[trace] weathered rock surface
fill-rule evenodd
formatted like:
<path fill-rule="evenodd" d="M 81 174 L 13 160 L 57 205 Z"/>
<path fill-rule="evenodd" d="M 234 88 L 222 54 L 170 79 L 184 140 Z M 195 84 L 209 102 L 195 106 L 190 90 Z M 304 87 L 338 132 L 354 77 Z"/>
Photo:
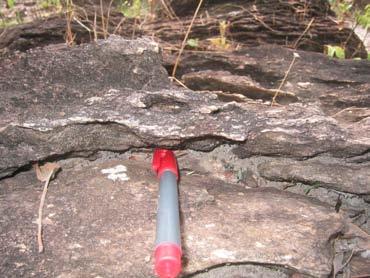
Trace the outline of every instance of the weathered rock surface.
<path fill-rule="evenodd" d="M 264 163 L 259 166 L 259 173 L 266 179 L 271 180 L 308 183 L 315 186 L 323 186 L 343 192 L 347 192 L 357 194 L 370 194 L 370 165 L 352 165 L 338 164 L 334 162 L 329 163 L 321 162 L 320 160 L 298 161 L 290 161 L 285 159 L 285 160 Z"/>
<path fill-rule="evenodd" d="M 179 68 L 179 75 L 218 72 L 213 78 L 222 78 L 229 88 L 236 79 L 245 81 L 241 85 L 247 90 L 257 90 L 265 96 L 252 101 L 248 92 L 226 90 L 221 92 L 195 91 L 177 88 L 171 84 L 161 63 L 159 46 L 147 39 L 131 41 L 113 37 L 96 44 L 67 48 L 61 45 L 14 54 L 0 61 L 0 177 L 4 178 L 36 162 L 86 156 L 95 160 L 103 151 L 122 152 L 162 147 L 216 153 L 198 154 L 208 170 L 194 169 L 193 159 L 179 159 L 182 174 L 181 197 L 185 258 L 185 273 L 189 274 L 226 263 L 255 263 L 288 266 L 289 270 L 279 269 L 288 276 L 293 269 L 300 273 L 317 277 L 327 277 L 339 255 L 355 253 L 357 266 L 350 266 L 361 274 L 366 273 L 369 238 L 369 159 L 370 137 L 368 61 L 335 61 L 318 54 L 299 52 L 300 58 L 282 90 L 296 96 L 293 103 L 271 107 L 266 94 L 277 88 L 293 55 L 293 51 L 269 46 L 222 54 L 186 55 Z M 0 249 L 5 256 L 0 260 L 5 276 L 40 275 L 62 277 L 78 277 L 85 273 L 104 276 L 147 277 L 152 273 L 150 259 L 154 234 L 156 182 L 146 162 L 130 160 L 115 161 L 108 157 L 91 164 L 81 159 L 72 166 L 65 162 L 50 195 L 51 206 L 46 208 L 45 240 L 49 246 L 45 254 L 36 256 L 34 220 L 40 191 L 34 189 L 36 182 L 26 172 L 0 181 L 2 223 Z M 127 165 L 130 181 L 111 182 L 100 171 L 120 163 Z M 212 157 L 223 149 L 229 154 L 222 159 Z M 353 222 L 365 231 L 355 230 L 349 235 Z M 294 190 L 299 194 L 264 187 Z M 340 248 L 333 244 L 333 239 L 344 244 Z M 214 167 L 215 160 L 222 163 L 221 167 Z M 172 61 L 166 56 L 167 66 Z M 220 90 L 217 86 L 206 89 Z"/>
<path fill-rule="evenodd" d="M 242 46 L 255 46 L 267 44 L 279 45 L 296 49 L 313 51 L 323 53 L 325 45 L 345 45 L 348 59 L 357 54 L 366 60 L 366 51 L 363 44 L 351 30 L 341 28 L 338 23 L 330 19 L 329 15 L 333 15 L 328 2 L 324 0 L 296 0 L 287 2 L 276 0 L 265 1 L 232 0 L 228 1 L 204 1 L 198 16 L 195 20 L 188 37 L 198 39 L 197 50 L 208 50 L 216 47 L 210 43 L 210 39 L 220 38 L 220 23 L 224 21 L 224 38 L 233 47 L 238 48 Z M 184 38 L 187 28 L 190 24 L 195 8 L 199 2 L 194 0 L 183 0 L 179 1 L 170 1 L 174 11 L 181 16 L 181 22 L 176 19 L 155 21 L 143 25 L 143 32 L 147 34 L 153 34 L 171 46 L 174 51 Z"/>
<path fill-rule="evenodd" d="M 320 154 L 325 154 L 346 158 L 364 155 L 370 148 L 368 117 L 354 124 L 349 128 L 345 128 L 314 105 L 293 104 L 285 107 L 274 107 L 261 103 L 247 103 L 223 102 L 219 100 L 216 94 L 189 91 L 171 88 L 163 68 L 159 65 L 160 61 L 158 45 L 142 41 L 132 42 L 117 38 L 113 38 L 108 41 L 69 49 L 63 47 L 58 52 L 55 48 L 35 50 L 25 54 L 18 54 L 12 58 L 2 60 L 0 66 L 0 86 L 1 91 L 0 110 L 1 120 L 0 124 L 1 152 L 0 172 L 2 176 L 9 175 L 17 169 L 34 161 L 70 154 L 79 154 L 101 150 L 125 151 L 131 148 L 161 146 L 202 150 L 209 150 L 224 142 L 236 143 L 240 146 L 237 152 L 240 157 L 262 154 L 267 155 L 281 155 L 302 159 Z"/>
<path fill-rule="evenodd" d="M 240 94 L 252 99 L 271 100 L 277 92 L 277 90 L 263 88 L 258 82 L 256 82 L 247 76 L 234 75 L 226 71 L 215 71 L 209 70 L 199 72 L 184 74 L 182 78 L 186 86 L 194 90 L 203 90 L 216 91 L 220 90 L 224 92 L 235 94 Z M 277 99 L 279 102 L 292 103 L 297 101 L 299 99 L 292 93 L 288 92 L 284 92 L 280 90 L 277 95 Z"/>
<path fill-rule="evenodd" d="M 44 234 L 45 254 L 37 254 L 36 227 L 35 222 L 40 194 L 40 184 L 32 171 L 23 173 L 13 178 L 1 180 L 0 186 L 0 212 L 1 217 L 0 248 L 2 255 L 0 262 L 0 271 L 4 277 L 34 276 L 39 277 L 74 277 L 89 276 L 116 277 L 152 277 L 152 254 L 154 242 L 156 206 L 158 182 L 150 167 L 150 158 L 144 161 L 134 155 L 127 159 L 122 157 L 118 160 L 88 162 L 81 159 L 62 162 L 63 169 L 49 187 L 44 213 Z M 281 277 L 295 271 L 316 277 L 326 277 L 331 272 L 333 256 L 333 238 L 346 231 L 348 224 L 343 216 L 335 212 L 331 207 L 307 197 L 270 188 L 248 189 L 201 175 L 183 175 L 180 187 L 180 195 L 184 257 L 184 275 L 226 263 L 256 263 L 262 266 L 253 270 L 257 275 L 268 271 L 272 277 Z M 263 269 L 263 265 L 281 266 L 280 270 Z M 351 244 L 357 254 L 364 245 Z M 116 165 L 123 165 L 118 172 L 113 173 Z M 356 234 L 351 234 L 347 240 L 356 240 Z"/>
<path fill-rule="evenodd" d="M 195 21 L 191 30 L 190 38 L 199 39 L 197 50 L 208 50 L 216 48 L 210 41 L 220 36 L 220 23 L 225 22 L 225 38 L 228 44 L 237 50 L 241 46 L 251 46 L 271 44 L 323 53 L 326 45 L 336 45 L 345 46 L 347 58 L 358 56 L 366 59 L 367 55 L 365 47 L 357 35 L 353 33 L 352 28 L 347 28 L 330 17 L 335 15 L 330 9 L 329 4 L 326 0 L 306 0 L 284 1 L 275 0 L 265 1 L 230 0 L 228 1 L 204 1 L 198 17 Z M 77 44 L 94 41 L 96 35 L 100 38 L 106 38 L 107 34 L 118 34 L 127 38 L 144 35 L 152 36 L 161 41 L 170 49 L 176 51 L 184 37 L 196 7 L 199 2 L 194 0 L 185 0 L 167 1 L 167 5 L 162 1 L 152 1 L 154 11 L 158 10 L 161 15 L 157 20 L 148 20 L 152 15 L 148 16 L 139 24 L 131 18 L 125 18 L 117 7 L 108 0 L 98 1 L 74 1 L 73 17 L 70 22 L 71 31 L 75 36 L 73 42 Z M 65 42 L 66 24 L 65 14 L 54 16 L 41 20 L 3 29 L 0 28 L 0 53 L 17 50 L 24 51 L 39 46 Z M 97 35 L 92 31 L 98 29 Z M 102 19 L 104 13 L 104 24 Z"/>
<path fill-rule="evenodd" d="M 220 53 L 192 53 L 184 54 L 177 72 L 179 78 L 183 78 L 189 88 L 199 90 L 210 88 L 230 93 L 241 93 L 252 98 L 266 99 L 266 95 L 259 96 L 252 93 L 259 87 L 276 91 L 281 83 L 293 59 L 295 53 L 299 54 L 292 67 L 282 88 L 282 92 L 291 92 L 298 98 L 297 102 L 308 104 L 316 104 L 327 114 L 331 116 L 346 108 L 363 108 L 362 113 L 370 108 L 370 85 L 369 80 L 370 70 L 369 61 L 346 60 L 330 59 L 324 55 L 310 52 L 294 51 L 285 48 L 268 45 L 264 46 L 246 48 L 239 51 Z M 165 61 L 167 67 L 171 67 L 174 63 L 174 57 L 166 54 Z M 227 72 L 220 74 L 220 69 Z M 281 97 L 284 101 L 284 93 Z"/>

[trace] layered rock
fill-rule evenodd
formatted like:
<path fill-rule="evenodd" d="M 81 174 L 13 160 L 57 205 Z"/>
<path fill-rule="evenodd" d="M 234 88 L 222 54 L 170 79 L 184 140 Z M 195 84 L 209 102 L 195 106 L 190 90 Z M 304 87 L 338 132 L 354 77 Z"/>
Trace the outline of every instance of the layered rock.
<path fill-rule="evenodd" d="M 0 177 L 4 178 L 27 169 L 31 164 L 51 160 L 60 161 L 63 170 L 51 188 L 45 233 L 48 256 L 57 260 L 40 262 L 32 255 L 36 250 L 32 220 L 35 215 L 39 193 L 29 171 L 2 180 L 0 185 L 2 234 L 3 269 L 6 276 L 34 273 L 65 277 L 77 277 L 83 274 L 134 277 L 151 275 L 151 253 L 153 245 L 157 182 L 150 171 L 148 158 L 139 160 L 133 155 L 114 160 L 109 156 L 91 163 L 81 159 L 71 166 L 67 159 L 82 156 L 94 161 L 106 152 L 143 152 L 159 146 L 184 151 L 187 155 L 196 153 L 197 159 L 178 157 L 182 175 L 180 191 L 185 265 L 185 274 L 195 273 L 224 263 L 275 265 L 285 275 L 296 272 L 317 277 L 327 277 L 331 272 L 333 264 L 347 261 L 343 254 L 355 255 L 357 274 L 363 274 L 368 261 L 369 239 L 367 234 L 351 222 L 368 232 L 370 182 L 369 167 L 370 129 L 368 102 L 369 90 L 367 76 L 369 65 L 366 61 L 333 61 L 322 55 L 300 52 L 296 67 L 279 93 L 288 101 L 272 107 L 270 99 L 281 81 L 295 51 L 273 47 L 249 48 L 236 52 L 221 54 L 185 55 L 178 72 L 190 87 L 196 84 L 201 91 L 179 88 L 171 84 L 161 63 L 160 46 L 147 39 L 132 41 L 112 37 L 106 41 L 70 48 L 60 45 L 15 54 L 2 59 L 0 65 Z M 112 181 L 101 171 L 122 164 L 127 167 L 125 179 Z M 312 188 L 311 196 L 324 202 L 298 194 L 283 191 L 301 185 Z M 222 167 L 214 167 L 213 162 L 222 162 Z M 355 198 L 357 205 L 345 200 Z M 228 153 L 222 160 L 221 150 Z M 328 101 L 330 97 L 338 99 L 333 103 Z M 172 61 L 166 56 L 167 66 Z M 75 266 L 66 270 L 65 265 Z"/>
<path fill-rule="evenodd" d="M 157 190 L 158 182 L 147 161 L 134 157 L 124 158 L 86 163 L 80 160 L 70 160 L 62 163 L 63 170 L 50 185 L 44 215 L 44 235 L 45 253 L 37 256 L 31 255 L 38 251 L 35 236 L 36 225 L 32 223 L 37 209 L 40 192 L 37 188 L 39 183 L 32 172 L 23 173 L 11 179 L 4 180 L 1 185 L 1 199 L 0 206 L 2 226 L 0 241 L 2 250 L 1 271 L 4 276 L 17 276 L 31 274 L 58 277 L 102 276 L 153 277 L 153 259 Z M 342 215 L 337 213 L 328 205 L 303 196 L 270 188 L 248 189 L 203 175 L 184 175 L 180 185 L 182 243 L 184 254 L 183 274 L 189 274 L 227 263 L 260 264 L 260 268 L 254 270 L 256 274 L 275 273 L 276 277 L 286 277 L 294 272 L 317 277 L 327 277 L 332 270 L 333 250 L 332 239 L 341 233 L 358 243 L 350 246 L 357 253 L 368 246 L 361 241 L 362 233 L 347 234 L 350 225 Z"/>

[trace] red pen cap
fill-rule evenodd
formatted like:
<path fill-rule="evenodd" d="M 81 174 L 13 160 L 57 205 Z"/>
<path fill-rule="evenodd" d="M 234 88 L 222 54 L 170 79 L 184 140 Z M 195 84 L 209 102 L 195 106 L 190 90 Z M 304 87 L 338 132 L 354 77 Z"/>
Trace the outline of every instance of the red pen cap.
<path fill-rule="evenodd" d="M 155 149 L 153 157 L 152 166 L 153 170 L 155 171 L 158 177 L 159 178 L 160 178 L 164 171 L 170 171 L 174 173 L 178 179 L 179 175 L 178 170 L 176 159 L 174 154 L 173 151 L 164 149 Z"/>
<path fill-rule="evenodd" d="M 176 278 L 181 271 L 181 257 L 182 253 L 181 249 L 177 244 L 171 243 L 161 243 L 156 247 L 154 256 L 155 258 L 155 271 L 157 275 L 161 278 Z"/>

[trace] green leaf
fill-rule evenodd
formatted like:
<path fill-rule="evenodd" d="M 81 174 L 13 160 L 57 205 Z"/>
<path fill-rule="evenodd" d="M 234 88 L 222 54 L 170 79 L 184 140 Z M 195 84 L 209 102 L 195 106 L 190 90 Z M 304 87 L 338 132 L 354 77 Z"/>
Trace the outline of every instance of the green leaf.
<path fill-rule="evenodd" d="M 367 59 L 368 60 L 370 60 L 370 52 L 368 52 Z"/>
<path fill-rule="evenodd" d="M 12 9 L 13 8 L 15 4 L 15 0 L 5 0 L 7 1 L 7 5 L 9 9 Z"/>
<path fill-rule="evenodd" d="M 341 12 L 344 13 L 348 11 L 352 8 L 352 4 L 351 3 L 347 3 L 343 2 L 345 3 L 340 3 L 338 6 Z"/>
<path fill-rule="evenodd" d="M 121 7 L 121 10 L 125 17 L 131 18 L 135 18 L 140 17 L 141 9 L 141 1 L 139 0 L 134 0 L 131 5 L 127 2 L 129 1 L 124 2 Z"/>
<path fill-rule="evenodd" d="M 370 4 L 367 4 L 363 12 L 360 12 L 356 13 L 355 18 L 356 16 L 356 22 L 364 28 L 366 29 L 370 28 Z"/>
<path fill-rule="evenodd" d="M 345 59 L 345 52 L 344 48 L 343 48 L 339 46 L 326 45 L 327 53 L 328 56 L 333 58 L 336 57 L 340 59 Z"/>
<path fill-rule="evenodd" d="M 338 46 L 336 46 L 335 49 L 335 56 L 340 59 L 345 59 L 345 52 L 343 48 Z"/>
<path fill-rule="evenodd" d="M 149 13 L 149 7 L 148 0 L 132 0 L 131 5 L 129 1 L 124 1 L 121 5 L 120 10 L 123 14 L 125 17 L 132 18 L 139 18 L 139 17 L 148 13 Z"/>
<path fill-rule="evenodd" d="M 329 45 L 325 46 L 327 47 L 327 55 L 330 57 L 334 57 L 335 53 L 335 48 L 333 46 Z"/>
<path fill-rule="evenodd" d="M 187 45 L 193 48 L 197 48 L 198 47 L 199 39 L 188 39 L 187 41 Z"/>

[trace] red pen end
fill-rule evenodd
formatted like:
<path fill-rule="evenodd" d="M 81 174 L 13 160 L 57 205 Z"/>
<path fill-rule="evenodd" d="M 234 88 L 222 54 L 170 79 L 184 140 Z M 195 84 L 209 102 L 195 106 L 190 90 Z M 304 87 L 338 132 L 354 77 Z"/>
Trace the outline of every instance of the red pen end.
<path fill-rule="evenodd" d="M 182 253 L 181 249 L 177 244 L 171 243 L 163 243 L 156 247 L 154 256 L 155 258 L 155 271 L 157 275 L 161 278 L 176 278 L 181 271 L 181 257 Z"/>
<path fill-rule="evenodd" d="M 179 175 L 178 173 L 178 169 L 176 159 L 174 154 L 173 151 L 164 149 L 155 149 L 153 157 L 152 166 L 153 169 L 156 173 L 158 177 L 160 177 L 164 171 L 169 171 L 173 172 L 176 175 L 177 179 Z"/>

